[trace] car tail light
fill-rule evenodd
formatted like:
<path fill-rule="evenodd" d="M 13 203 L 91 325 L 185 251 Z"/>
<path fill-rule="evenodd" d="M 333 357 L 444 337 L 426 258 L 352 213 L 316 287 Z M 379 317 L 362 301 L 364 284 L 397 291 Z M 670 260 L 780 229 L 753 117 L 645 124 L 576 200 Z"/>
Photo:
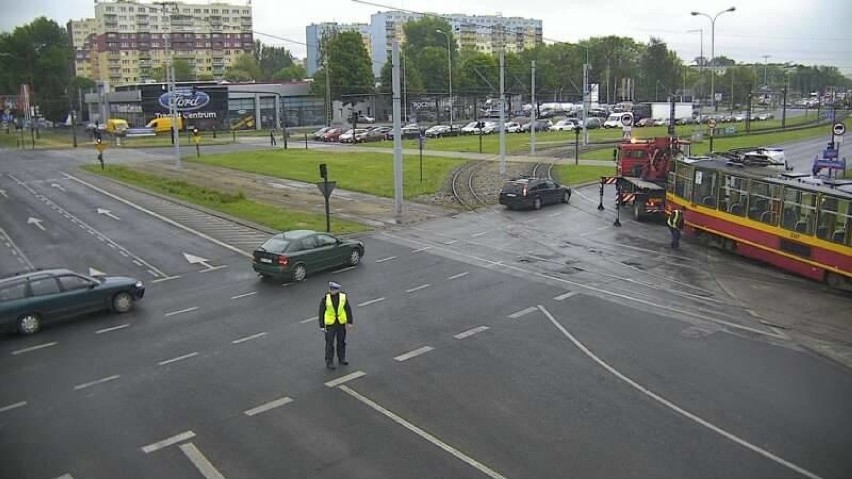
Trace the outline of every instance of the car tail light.
<path fill-rule="evenodd" d="M 287 266 L 289 263 L 289 259 L 288 257 L 283 255 L 279 255 L 277 259 L 278 259 L 278 264 L 281 266 Z"/>

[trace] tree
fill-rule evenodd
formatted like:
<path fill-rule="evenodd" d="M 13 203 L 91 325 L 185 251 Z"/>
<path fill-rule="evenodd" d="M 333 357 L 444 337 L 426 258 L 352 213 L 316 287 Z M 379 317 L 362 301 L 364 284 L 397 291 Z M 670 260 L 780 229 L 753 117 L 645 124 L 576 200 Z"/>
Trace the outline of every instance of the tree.
<path fill-rule="evenodd" d="M 275 81 L 282 81 L 287 82 L 301 80 L 307 77 L 307 71 L 300 65 L 292 64 L 294 65 L 287 66 L 280 69 L 272 75 L 271 79 Z"/>
<path fill-rule="evenodd" d="M 357 32 L 342 32 L 330 37 L 326 43 L 326 54 L 328 58 L 328 68 L 324 67 L 315 73 L 312 88 L 313 95 L 325 96 L 326 86 L 326 70 L 330 71 L 331 100 L 340 100 L 346 103 L 355 103 L 365 96 L 374 93 L 374 78 L 372 72 L 371 61 L 363 42 L 361 35 Z"/>
<path fill-rule="evenodd" d="M 409 56 L 405 56 L 405 49 L 403 49 L 403 54 L 400 55 L 401 64 L 400 69 L 400 84 L 404 92 L 411 94 L 419 94 L 423 92 L 423 84 L 419 69 Z M 380 74 L 380 83 L 379 92 L 389 95 L 392 91 L 392 63 L 389 61 L 384 64 Z"/>
<path fill-rule="evenodd" d="M 214 75 L 211 73 L 203 73 L 197 75 L 197 81 L 214 81 L 215 79 Z"/>
<path fill-rule="evenodd" d="M 680 70 L 681 62 L 674 52 L 669 51 L 666 43 L 659 39 L 652 37 L 648 46 L 640 62 L 642 69 L 641 81 L 637 83 L 637 99 L 659 101 L 666 101 L 669 94 L 675 94 L 676 86 L 679 82 L 677 74 Z"/>
<path fill-rule="evenodd" d="M 260 80 L 262 77 L 262 72 L 255 59 L 252 54 L 245 53 L 238 56 L 227 69 L 224 76 L 229 81 L 245 81 Z"/>
<path fill-rule="evenodd" d="M 195 71 L 194 67 L 190 64 L 188 60 L 181 58 L 175 58 L 173 61 L 173 65 L 175 77 L 175 81 L 180 82 L 192 81 L 196 79 L 195 76 Z"/>
<path fill-rule="evenodd" d="M 278 47 L 262 44 L 260 40 L 256 40 L 253 52 L 253 57 L 255 62 L 260 68 L 260 73 L 257 79 L 262 80 L 272 80 L 283 69 L 294 65 L 294 58 L 291 52 L 283 47 Z"/>
<path fill-rule="evenodd" d="M 434 17 L 425 17 L 418 20 L 408 21 L 403 27 L 406 39 L 403 48 L 406 53 L 406 70 L 415 71 L 419 73 L 424 91 L 432 93 L 448 92 L 449 83 L 448 42 L 449 37 L 450 57 L 450 63 L 455 72 L 458 50 L 452 27 L 445 19 Z M 438 33 L 438 29 L 444 33 Z"/>
<path fill-rule="evenodd" d="M 482 95 L 493 96 L 499 94 L 499 64 L 498 59 L 494 56 L 481 53 L 473 53 L 469 55 L 463 55 L 463 59 L 457 71 L 456 78 L 456 83 L 459 93 L 465 95 Z"/>

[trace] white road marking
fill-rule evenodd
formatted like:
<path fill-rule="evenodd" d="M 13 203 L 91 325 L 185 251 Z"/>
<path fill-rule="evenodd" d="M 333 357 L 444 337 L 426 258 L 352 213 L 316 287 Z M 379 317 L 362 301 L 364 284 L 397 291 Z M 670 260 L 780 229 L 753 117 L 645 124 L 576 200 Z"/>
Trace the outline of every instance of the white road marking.
<path fill-rule="evenodd" d="M 95 334 L 101 334 L 109 332 L 126 328 L 130 326 L 129 322 L 124 324 L 99 330 L 96 331 Z"/>
<path fill-rule="evenodd" d="M 200 353 L 196 352 L 192 352 L 192 353 L 187 354 L 170 359 L 159 362 L 158 361 L 158 365 L 165 365 L 197 356 Z"/>
<path fill-rule="evenodd" d="M 68 473 L 66 473 L 54 479 L 74 479 L 72 475 Z"/>
<path fill-rule="evenodd" d="M 424 247 L 412 250 L 411 253 L 415 253 L 428 250 L 432 248 L 431 246 L 426 246 L 428 247 Z"/>
<path fill-rule="evenodd" d="M 383 301 L 385 300 L 384 296 L 379 298 L 374 299 L 367 301 L 366 301 L 357 305 L 358 307 L 362 307 Z"/>
<path fill-rule="evenodd" d="M 546 216 L 550 217 L 554 217 L 558 216 L 562 214 L 561 212 L 556 212 L 549 214 Z"/>
<path fill-rule="evenodd" d="M 136 265 L 141 267 L 142 265 L 143 264 L 139 261 L 134 259 L 132 262 Z"/>
<path fill-rule="evenodd" d="M 518 318 L 533 312 L 537 310 L 537 308 L 535 307 L 529 307 L 524 309 L 508 315 L 509 318 L 514 319 Z"/>
<path fill-rule="evenodd" d="M 142 207 L 132 202 L 93 185 L 85 181 L 68 174 L 64 174 L 64 176 L 80 183 L 100 193 L 110 197 L 150 215 L 160 220 L 191 233 L 202 238 L 232 251 L 245 257 L 252 258 L 251 254 L 240 249 L 211 237 L 199 231 L 193 229 L 159 214 Z"/>
<path fill-rule="evenodd" d="M 198 310 L 198 307 L 192 307 L 190 308 L 189 308 L 177 311 L 170 312 L 165 314 L 164 316 L 167 317 L 175 315 L 194 311 Z"/>
<path fill-rule="evenodd" d="M 290 397 L 284 397 L 279 399 L 278 399 L 251 409 L 244 412 L 245 415 L 249 416 L 253 416 L 267 411 L 287 404 L 293 401 Z"/>
<path fill-rule="evenodd" d="M 252 296 L 257 294 L 256 290 L 252 292 L 246 293 L 238 295 L 232 296 L 231 299 L 238 299 L 247 297 Z"/>
<path fill-rule="evenodd" d="M 397 361 L 402 362 L 415 357 L 429 352 L 435 349 L 430 346 L 425 346 L 406 353 L 393 358 Z"/>
<path fill-rule="evenodd" d="M 189 430 L 155 443 L 142 447 L 142 451 L 147 454 L 184 441 L 194 438 L 195 434 L 193 431 Z"/>
<path fill-rule="evenodd" d="M 54 346 L 58 344 L 58 342 L 50 342 L 26 348 L 10 352 L 13 355 L 17 355 L 45 348 Z"/>
<path fill-rule="evenodd" d="M 353 269 L 357 266 L 350 266 L 345 268 L 337 270 L 331 272 L 331 274 L 337 274 L 342 273 Z"/>
<path fill-rule="evenodd" d="M 384 258 L 375 260 L 374 262 L 376 263 L 380 263 L 396 259 L 398 257 L 394 256 Z"/>
<path fill-rule="evenodd" d="M 0 233 L 5 239 L 5 243 L 7 247 L 11 248 L 12 252 L 19 256 L 19 260 L 22 259 L 30 270 L 34 270 L 36 268 L 34 266 L 26 256 L 15 243 L 2 227 L 0 227 Z"/>
<path fill-rule="evenodd" d="M 578 294 L 578 292 L 574 291 L 569 291 L 569 292 L 559 295 L 553 298 L 554 300 L 559 301 L 565 300 Z"/>
<path fill-rule="evenodd" d="M 344 385 L 338 388 L 378 412 L 384 415 L 393 421 L 455 457 L 466 463 L 487 476 L 493 479 L 505 479 L 505 477 L 469 456 L 409 422 L 403 418 L 350 388 Z"/>
<path fill-rule="evenodd" d="M 450 240 L 443 243 L 446 245 L 450 245 L 454 244 L 458 242 L 458 240 Z"/>
<path fill-rule="evenodd" d="M 318 321 L 318 316 L 314 316 L 300 321 L 299 323 L 301 324 L 305 324 L 310 322 L 313 321 Z"/>
<path fill-rule="evenodd" d="M 406 293 L 410 293 L 415 292 L 429 287 L 432 285 L 427 283 L 413 288 L 409 289 L 406 290 Z"/>
<path fill-rule="evenodd" d="M 6 412 L 14 409 L 22 407 L 27 405 L 27 401 L 21 401 L 16 403 L 2 407 L 0 407 L 0 413 Z"/>
<path fill-rule="evenodd" d="M 333 388 L 341 385 L 349 381 L 365 376 L 367 374 L 360 370 L 325 383 L 324 384 L 328 387 Z"/>
<path fill-rule="evenodd" d="M 96 385 L 108 382 L 120 378 L 120 375 L 114 375 L 108 377 L 97 380 L 87 383 L 81 384 L 74 386 L 74 390 L 80 390 Z"/>
<path fill-rule="evenodd" d="M 470 273 L 468 272 L 463 272 L 449 277 L 446 279 L 451 280 L 452 280 L 460 278 L 468 275 Z"/>
<path fill-rule="evenodd" d="M 484 235 L 488 233 L 490 231 L 484 231 L 482 232 L 476 233 L 470 236 L 475 237 L 479 237 Z"/>
<path fill-rule="evenodd" d="M 455 335 L 454 338 L 459 339 L 463 339 L 476 334 L 490 329 L 489 327 L 485 326 L 479 326 Z"/>
<path fill-rule="evenodd" d="M 226 479 L 201 452 L 192 442 L 178 446 L 181 450 L 197 468 L 206 479 Z"/>
<path fill-rule="evenodd" d="M 175 276 L 171 276 L 157 279 L 158 280 L 152 280 L 151 283 L 158 283 L 181 278 L 180 274 Z"/>
<path fill-rule="evenodd" d="M 538 309 L 549 319 L 552 324 L 582 352 L 588 357 L 613 375 L 638 391 L 673 411 L 722 436 L 777 463 L 811 479 L 819 479 L 821 477 L 784 459 L 729 432 L 680 407 L 631 379 L 601 359 L 576 338 L 542 306 L 538 304 Z"/>
<path fill-rule="evenodd" d="M 232 341 L 233 344 L 237 344 L 255 339 L 257 339 L 266 335 L 268 334 L 266 332 L 262 332 L 252 335 L 248 336 Z"/>
<path fill-rule="evenodd" d="M 154 271 L 150 269 L 148 269 L 147 272 L 153 276 L 155 277 L 160 276 L 159 274 Z"/>
<path fill-rule="evenodd" d="M 213 271 L 221 269 L 226 268 L 229 266 L 227 265 L 219 265 L 217 266 L 212 266 L 208 268 L 203 270 L 199 270 L 199 272 L 204 273 L 209 271 Z"/>

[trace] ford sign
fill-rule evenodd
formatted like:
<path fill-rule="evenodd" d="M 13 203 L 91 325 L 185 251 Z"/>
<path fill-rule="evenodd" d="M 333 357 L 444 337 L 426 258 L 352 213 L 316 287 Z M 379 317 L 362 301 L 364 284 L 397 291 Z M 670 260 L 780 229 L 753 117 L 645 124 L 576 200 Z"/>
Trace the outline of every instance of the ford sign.
<path fill-rule="evenodd" d="M 187 90 L 175 90 L 174 94 L 176 105 L 178 111 L 190 111 L 202 108 L 210 102 L 210 97 L 206 92 Z M 157 102 L 165 109 L 169 109 L 169 102 L 171 93 L 167 93 L 161 94 Z"/>

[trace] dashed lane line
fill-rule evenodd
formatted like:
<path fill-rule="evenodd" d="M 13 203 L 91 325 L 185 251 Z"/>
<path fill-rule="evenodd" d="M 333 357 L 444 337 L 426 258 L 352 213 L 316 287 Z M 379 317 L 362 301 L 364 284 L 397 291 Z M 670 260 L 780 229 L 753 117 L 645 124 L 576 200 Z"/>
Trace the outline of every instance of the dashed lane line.
<path fill-rule="evenodd" d="M 349 374 L 330 381 L 324 383 L 326 387 L 333 388 L 339 386 L 347 382 L 357 379 L 366 375 L 366 373 L 360 370 Z"/>
<path fill-rule="evenodd" d="M 247 297 L 252 296 L 257 294 L 256 290 L 252 292 L 250 292 L 233 296 L 229 299 L 235 300 L 233 299 L 238 299 Z"/>
<path fill-rule="evenodd" d="M 10 353 L 13 355 L 17 355 L 26 353 L 46 348 L 54 346 L 58 344 L 58 342 L 50 342 L 13 351 Z"/>
<path fill-rule="evenodd" d="M 428 250 L 432 248 L 431 246 L 426 246 L 428 247 L 424 247 L 412 250 L 411 253 L 415 253 L 424 251 Z"/>
<path fill-rule="evenodd" d="M 266 336 L 267 334 L 266 332 L 263 332 L 259 333 L 248 336 L 232 341 L 233 344 L 238 344 L 260 338 Z"/>
<path fill-rule="evenodd" d="M 554 300 L 558 301 L 562 301 L 578 294 L 578 292 L 574 291 L 570 291 L 563 294 L 557 296 L 553 298 Z"/>
<path fill-rule="evenodd" d="M 392 256 L 384 258 L 375 260 L 374 262 L 377 263 L 381 263 L 393 260 L 397 258 L 397 256 Z"/>
<path fill-rule="evenodd" d="M 531 313 L 537 311 L 537 307 L 529 307 L 524 309 L 508 315 L 508 317 L 512 319 L 516 319 L 523 316 Z"/>
<path fill-rule="evenodd" d="M 453 275 L 447 278 L 449 280 L 459 279 L 460 278 L 468 275 L 470 273 L 466 271 L 455 275 Z"/>
<path fill-rule="evenodd" d="M 74 479 L 72 475 L 68 473 L 67 473 L 65 474 L 64 474 L 55 478 L 56 479 Z"/>
<path fill-rule="evenodd" d="M 194 357 L 199 355 L 198 351 L 187 354 L 170 359 L 158 362 L 158 365 L 163 366 Z"/>
<path fill-rule="evenodd" d="M 0 235 L 5 239 L 4 244 L 11 249 L 12 253 L 18 257 L 19 261 L 23 262 L 31 271 L 35 269 L 34 266 L 23 252 L 15 243 L 2 227 L 0 227 Z"/>
<path fill-rule="evenodd" d="M 102 334 L 126 328 L 130 326 L 129 322 L 124 324 L 108 328 L 102 329 L 96 331 L 95 334 Z"/>
<path fill-rule="evenodd" d="M 185 309 L 176 311 L 169 312 L 164 314 L 165 317 L 168 317 L 180 314 L 191 312 L 198 310 L 198 307 L 193 307 Z"/>
<path fill-rule="evenodd" d="M 305 324 L 314 321 L 318 321 L 318 316 L 312 316 L 314 317 L 307 318 L 298 322 L 301 324 Z"/>
<path fill-rule="evenodd" d="M 15 409 L 26 406 L 28 402 L 24 401 L 21 401 L 16 403 L 2 407 L 0 407 L 0 413 L 6 412 Z"/>
<path fill-rule="evenodd" d="M 293 401 L 290 397 L 283 397 L 282 398 L 260 405 L 254 408 L 248 410 L 243 413 L 248 416 L 253 416 L 287 404 Z"/>
<path fill-rule="evenodd" d="M 395 357 L 393 359 L 399 362 L 403 362 L 413 358 L 425 354 L 435 349 L 430 346 L 425 346 L 414 350 Z"/>
<path fill-rule="evenodd" d="M 201 452 L 192 442 L 179 445 L 180 449 L 206 479 L 226 479 L 205 456 Z"/>
<path fill-rule="evenodd" d="M 479 326 L 455 335 L 454 334 L 454 338 L 459 339 L 464 339 L 466 338 L 487 330 L 491 328 L 484 326 Z"/>
<path fill-rule="evenodd" d="M 147 445 L 141 448 L 144 453 L 149 454 L 156 451 L 187 440 L 194 438 L 196 434 L 190 430 L 178 434 L 155 443 Z"/>
<path fill-rule="evenodd" d="M 502 475 L 457 449 L 422 429 L 393 412 L 387 409 L 370 399 L 345 385 L 342 385 L 338 388 L 364 404 L 429 442 L 479 471 L 492 479 L 504 479 L 506 478 Z"/>
<path fill-rule="evenodd" d="M 331 274 L 337 274 L 349 271 L 356 268 L 356 266 L 351 266 L 337 270 L 331 272 Z"/>
<path fill-rule="evenodd" d="M 86 383 L 81 384 L 74 386 L 73 390 L 80 390 L 88 388 L 93 386 L 98 385 L 118 379 L 122 376 L 119 375 L 114 375 Z"/>
<path fill-rule="evenodd" d="M 356 306 L 361 307 L 377 303 L 385 300 L 384 296 L 376 299 L 369 300 L 361 303 Z"/>
<path fill-rule="evenodd" d="M 585 355 L 614 376 L 643 394 L 675 412 L 739 445 L 759 454 L 783 466 L 811 479 L 821 479 L 818 475 L 784 459 L 727 431 L 680 407 L 670 401 L 648 389 L 619 371 L 599 357 L 575 337 L 546 309 L 538 304 L 537 309 L 541 311 L 553 325 Z"/>
<path fill-rule="evenodd" d="M 411 293 L 425 289 L 431 286 L 431 284 L 426 283 L 428 284 L 423 284 L 416 287 L 412 288 L 406 290 L 406 293 Z"/>
<path fill-rule="evenodd" d="M 471 235 L 471 237 L 475 237 L 473 238 L 479 237 L 485 235 L 489 233 L 489 231 L 485 231 L 477 233 Z"/>

